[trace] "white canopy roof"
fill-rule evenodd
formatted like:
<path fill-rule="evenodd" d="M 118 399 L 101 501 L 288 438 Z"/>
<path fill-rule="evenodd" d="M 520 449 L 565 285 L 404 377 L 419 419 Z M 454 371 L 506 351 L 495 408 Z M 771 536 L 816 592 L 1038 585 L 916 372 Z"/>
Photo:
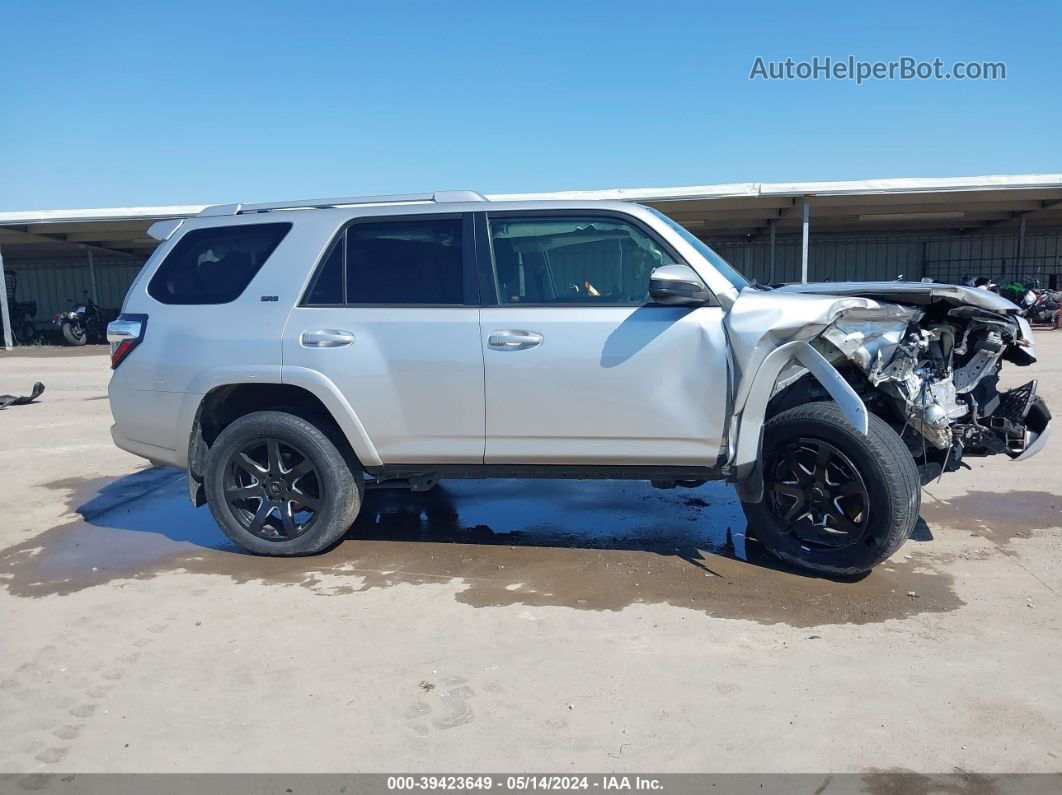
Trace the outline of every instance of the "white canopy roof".
<path fill-rule="evenodd" d="M 753 237 L 762 234 L 773 222 L 779 234 L 798 231 L 803 197 L 809 197 L 814 232 L 855 232 L 873 235 L 888 231 L 946 230 L 971 231 L 997 226 L 1016 226 L 1020 218 L 1033 225 L 1062 226 L 1062 173 L 941 178 L 909 178 L 791 183 L 744 183 L 654 188 L 625 188 L 527 193 L 487 194 L 491 200 L 602 199 L 633 201 L 657 206 L 702 238 Z M 70 243 L 143 257 L 157 245 L 145 230 L 155 220 L 193 216 L 210 204 L 112 208 L 0 211 L 0 243 L 5 253 L 17 257 L 44 258 L 70 251 Z"/>

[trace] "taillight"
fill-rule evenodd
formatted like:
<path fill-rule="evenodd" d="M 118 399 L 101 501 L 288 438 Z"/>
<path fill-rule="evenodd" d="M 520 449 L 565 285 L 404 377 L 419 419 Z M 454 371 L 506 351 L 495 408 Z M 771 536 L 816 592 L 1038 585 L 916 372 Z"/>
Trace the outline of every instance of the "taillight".
<path fill-rule="evenodd" d="M 116 369 L 140 342 L 144 339 L 148 317 L 146 314 L 123 314 L 107 325 L 107 339 L 111 346 L 111 368 Z"/>

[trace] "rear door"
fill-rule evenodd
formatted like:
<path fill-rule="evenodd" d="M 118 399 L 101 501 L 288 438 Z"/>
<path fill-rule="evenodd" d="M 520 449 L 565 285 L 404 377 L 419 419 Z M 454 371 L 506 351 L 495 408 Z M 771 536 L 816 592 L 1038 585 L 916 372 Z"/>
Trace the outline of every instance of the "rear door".
<path fill-rule="evenodd" d="M 481 323 L 485 370 L 487 463 L 716 466 L 722 444 L 728 386 L 727 351 L 720 306 L 682 307 L 653 305 L 648 297 L 649 275 L 656 266 L 682 261 L 653 231 L 628 215 L 587 211 L 529 213 L 512 211 L 479 216 L 480 258 L 485 261 L 483 293 L 497 302 L 483 309 Z"/>
<path fill-rule="evenodd" d="M 332 380 L 348 400 L 384 463 L 482 463 L 484 444 L 483 360 L 479 342 L 479 313 L 471 217 L 467 214 L 409 215 L 361 218 L 347 225 L 327 250 L 305 295 L 289 317 L 284 338 L 284 368 L 310 368 Z"/>

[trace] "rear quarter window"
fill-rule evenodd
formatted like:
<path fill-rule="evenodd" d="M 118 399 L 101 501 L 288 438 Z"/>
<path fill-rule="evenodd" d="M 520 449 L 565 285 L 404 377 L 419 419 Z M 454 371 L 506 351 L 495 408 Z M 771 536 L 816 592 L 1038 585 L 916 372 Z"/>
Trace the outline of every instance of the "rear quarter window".
<path fill-rule="evenodd" d="M 223 304 L 235 300 L 244 290 L 290 229 L 291 223 L 268 223 L 210 228 L 190 231 L 179 240 L 163 261 L 149 282 L 148 292 L 154 299 L 167 304 Z"/>

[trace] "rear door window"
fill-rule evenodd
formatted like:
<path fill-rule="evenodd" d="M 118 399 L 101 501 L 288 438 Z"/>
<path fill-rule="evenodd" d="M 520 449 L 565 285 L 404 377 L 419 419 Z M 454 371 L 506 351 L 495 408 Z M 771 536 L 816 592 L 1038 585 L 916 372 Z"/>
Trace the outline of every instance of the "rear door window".
<path fill-rule="evenodd" d="M 343 294 L 344 240 L 342 234 L 333 244 L 331 250 L 322 263 L 306 296 L 304 304 L 315 306 L 329 306 L 342 305 L 344 301 Z"/>
<path fill-rule="evenodd" d="M 209 228 L 190 231 L 179 240 L 161 264 L 149 283 L 148 294 L 164 304 L 223 304 L 235 300 L 244 290 L 290 229 L 291 223 L 268 223 Z"/>
<path fill-rule="evenodd" d="M 414 217 L 353 222 L 341 232 L 322 261 L 302 302 L 304 306 L 362 305 L 419 306 L 461 306 L 474 299 L 469 286 L 474 268 L 473 247 L 465 245 L 465 229 L 470 220 L 464 217 Z"/>
<path fill-rule="evenodd" d="M 387 304 L 458 305 L 463 303 L 463 253 L 462 222 L 461 218 L 356 223 L 347 228 L 346 263 L 346 292 L 348 304 Z"/>

